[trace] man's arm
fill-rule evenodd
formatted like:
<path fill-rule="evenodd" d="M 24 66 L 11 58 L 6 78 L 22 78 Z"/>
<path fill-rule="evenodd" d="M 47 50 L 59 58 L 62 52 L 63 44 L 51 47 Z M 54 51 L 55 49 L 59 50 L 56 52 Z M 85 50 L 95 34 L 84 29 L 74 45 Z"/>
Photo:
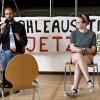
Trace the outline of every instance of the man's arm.
<path fill-rule="evenodd" d="M 5 35 L 6 27 L 6 23 L 4 23 L 0 25 L 0 44 L 1 44 L 3 36 Z"/>
<path fill-rule="evenodd" d="M 19 44 L 24 47 L 26 46 L 28 41 L 27 40 L 26 31 L 24 26 L 23 25 L 21 32 L 19 36 L 19 33 L 14 33 L 16 37 L 16 39 L 17 39 Z"/>

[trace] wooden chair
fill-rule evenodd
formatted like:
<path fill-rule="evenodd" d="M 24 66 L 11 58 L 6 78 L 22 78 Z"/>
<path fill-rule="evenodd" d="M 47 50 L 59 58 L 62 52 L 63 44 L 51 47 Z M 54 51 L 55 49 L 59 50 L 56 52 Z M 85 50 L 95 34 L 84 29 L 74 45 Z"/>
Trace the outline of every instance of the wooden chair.
<path fill-rule="evenodd" d="M 71 62 L 66 62 L 65 64 L 64 77 L 64 91 L 66 92 L 67 91 L 66 88 L 66 82 L 67 84 L 66 80 L 67 81 L 66 75 L 67 67 L 69 70 L 71 82 L 72 85 L 72 73 L 71 69 L 75 67 L 75 65 L 70 61 Z M 93 62 L 94 63 L 89 64 L 88 67 L 92 67 L 93 69 L 93 84 L 94 86 L 95 74 L 95 69 L 97 72 L 98 82 L 99 88 L 100 86 L 100 82 L 98 68 L 98 64 Z"/>
<path fill-rule="evenodd" d="M 38 74 L 38 66 L 37 62 L 34 57 L 28 54 L 19 54 L 17 55 L 11 59 L 7 65 L 6 71 L 5 72 L 5 76 L 8 81 L 12 83 L 13 88 L 9 90 L 4 88 L 1 90 L 3 90 L 2 93 L 3 98 L 4 98 L 3 91 L 9 91 L 24 89 L 33 88 L 33 96 L 32 100 L 34 100 L 34 96 L 36 91 L 38 90 L 38 97 L 39 95 L 39 85 L 37 81 L 35 79 L 37 78 Z M 40 97 L 39 98 L 40 100 Z"/>

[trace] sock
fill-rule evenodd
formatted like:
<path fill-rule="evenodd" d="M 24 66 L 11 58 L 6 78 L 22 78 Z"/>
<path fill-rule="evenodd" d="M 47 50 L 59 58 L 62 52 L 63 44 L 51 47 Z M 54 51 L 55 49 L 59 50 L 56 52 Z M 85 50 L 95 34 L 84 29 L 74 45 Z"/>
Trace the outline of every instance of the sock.
<path fill-rule="evenodd" d="M 77 93 L 77 89 L 72 88 L 74 89 L 73 90 Z"/>
<path fill-rule="evenodd" d="M 90 80 L 88 82 L 87 80 L 87 84 L 89 82 L 93 82 Z"/>

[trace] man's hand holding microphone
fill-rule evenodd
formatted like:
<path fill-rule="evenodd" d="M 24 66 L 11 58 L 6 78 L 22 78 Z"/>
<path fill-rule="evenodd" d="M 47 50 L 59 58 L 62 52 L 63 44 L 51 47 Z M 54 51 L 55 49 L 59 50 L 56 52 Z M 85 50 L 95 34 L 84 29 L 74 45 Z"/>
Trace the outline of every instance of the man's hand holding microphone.
<path fill-rule="evenodd" d="M 6 29 L 6 25 L 8 25 L 6 23 L 2 23 L 0 26 L 1 32 L 0 33 L 3 34 L 3 33 Z"/>

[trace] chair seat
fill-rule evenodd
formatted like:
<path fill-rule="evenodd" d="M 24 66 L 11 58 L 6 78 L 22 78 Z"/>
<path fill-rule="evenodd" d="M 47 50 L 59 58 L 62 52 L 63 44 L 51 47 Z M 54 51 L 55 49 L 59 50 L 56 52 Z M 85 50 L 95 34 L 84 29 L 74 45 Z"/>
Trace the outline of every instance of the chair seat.
<path fill-rule="evenodd" d="M 65 66 L 66 64 L 66 68 L 67 66 L 70 67 L 75 67 L 75 64 L 67 62 L 66 62 Z M 91 63 L 93 64 L 89 64 L 88 67 L 93 67 L 97 65 L 98 64 Z"/>

